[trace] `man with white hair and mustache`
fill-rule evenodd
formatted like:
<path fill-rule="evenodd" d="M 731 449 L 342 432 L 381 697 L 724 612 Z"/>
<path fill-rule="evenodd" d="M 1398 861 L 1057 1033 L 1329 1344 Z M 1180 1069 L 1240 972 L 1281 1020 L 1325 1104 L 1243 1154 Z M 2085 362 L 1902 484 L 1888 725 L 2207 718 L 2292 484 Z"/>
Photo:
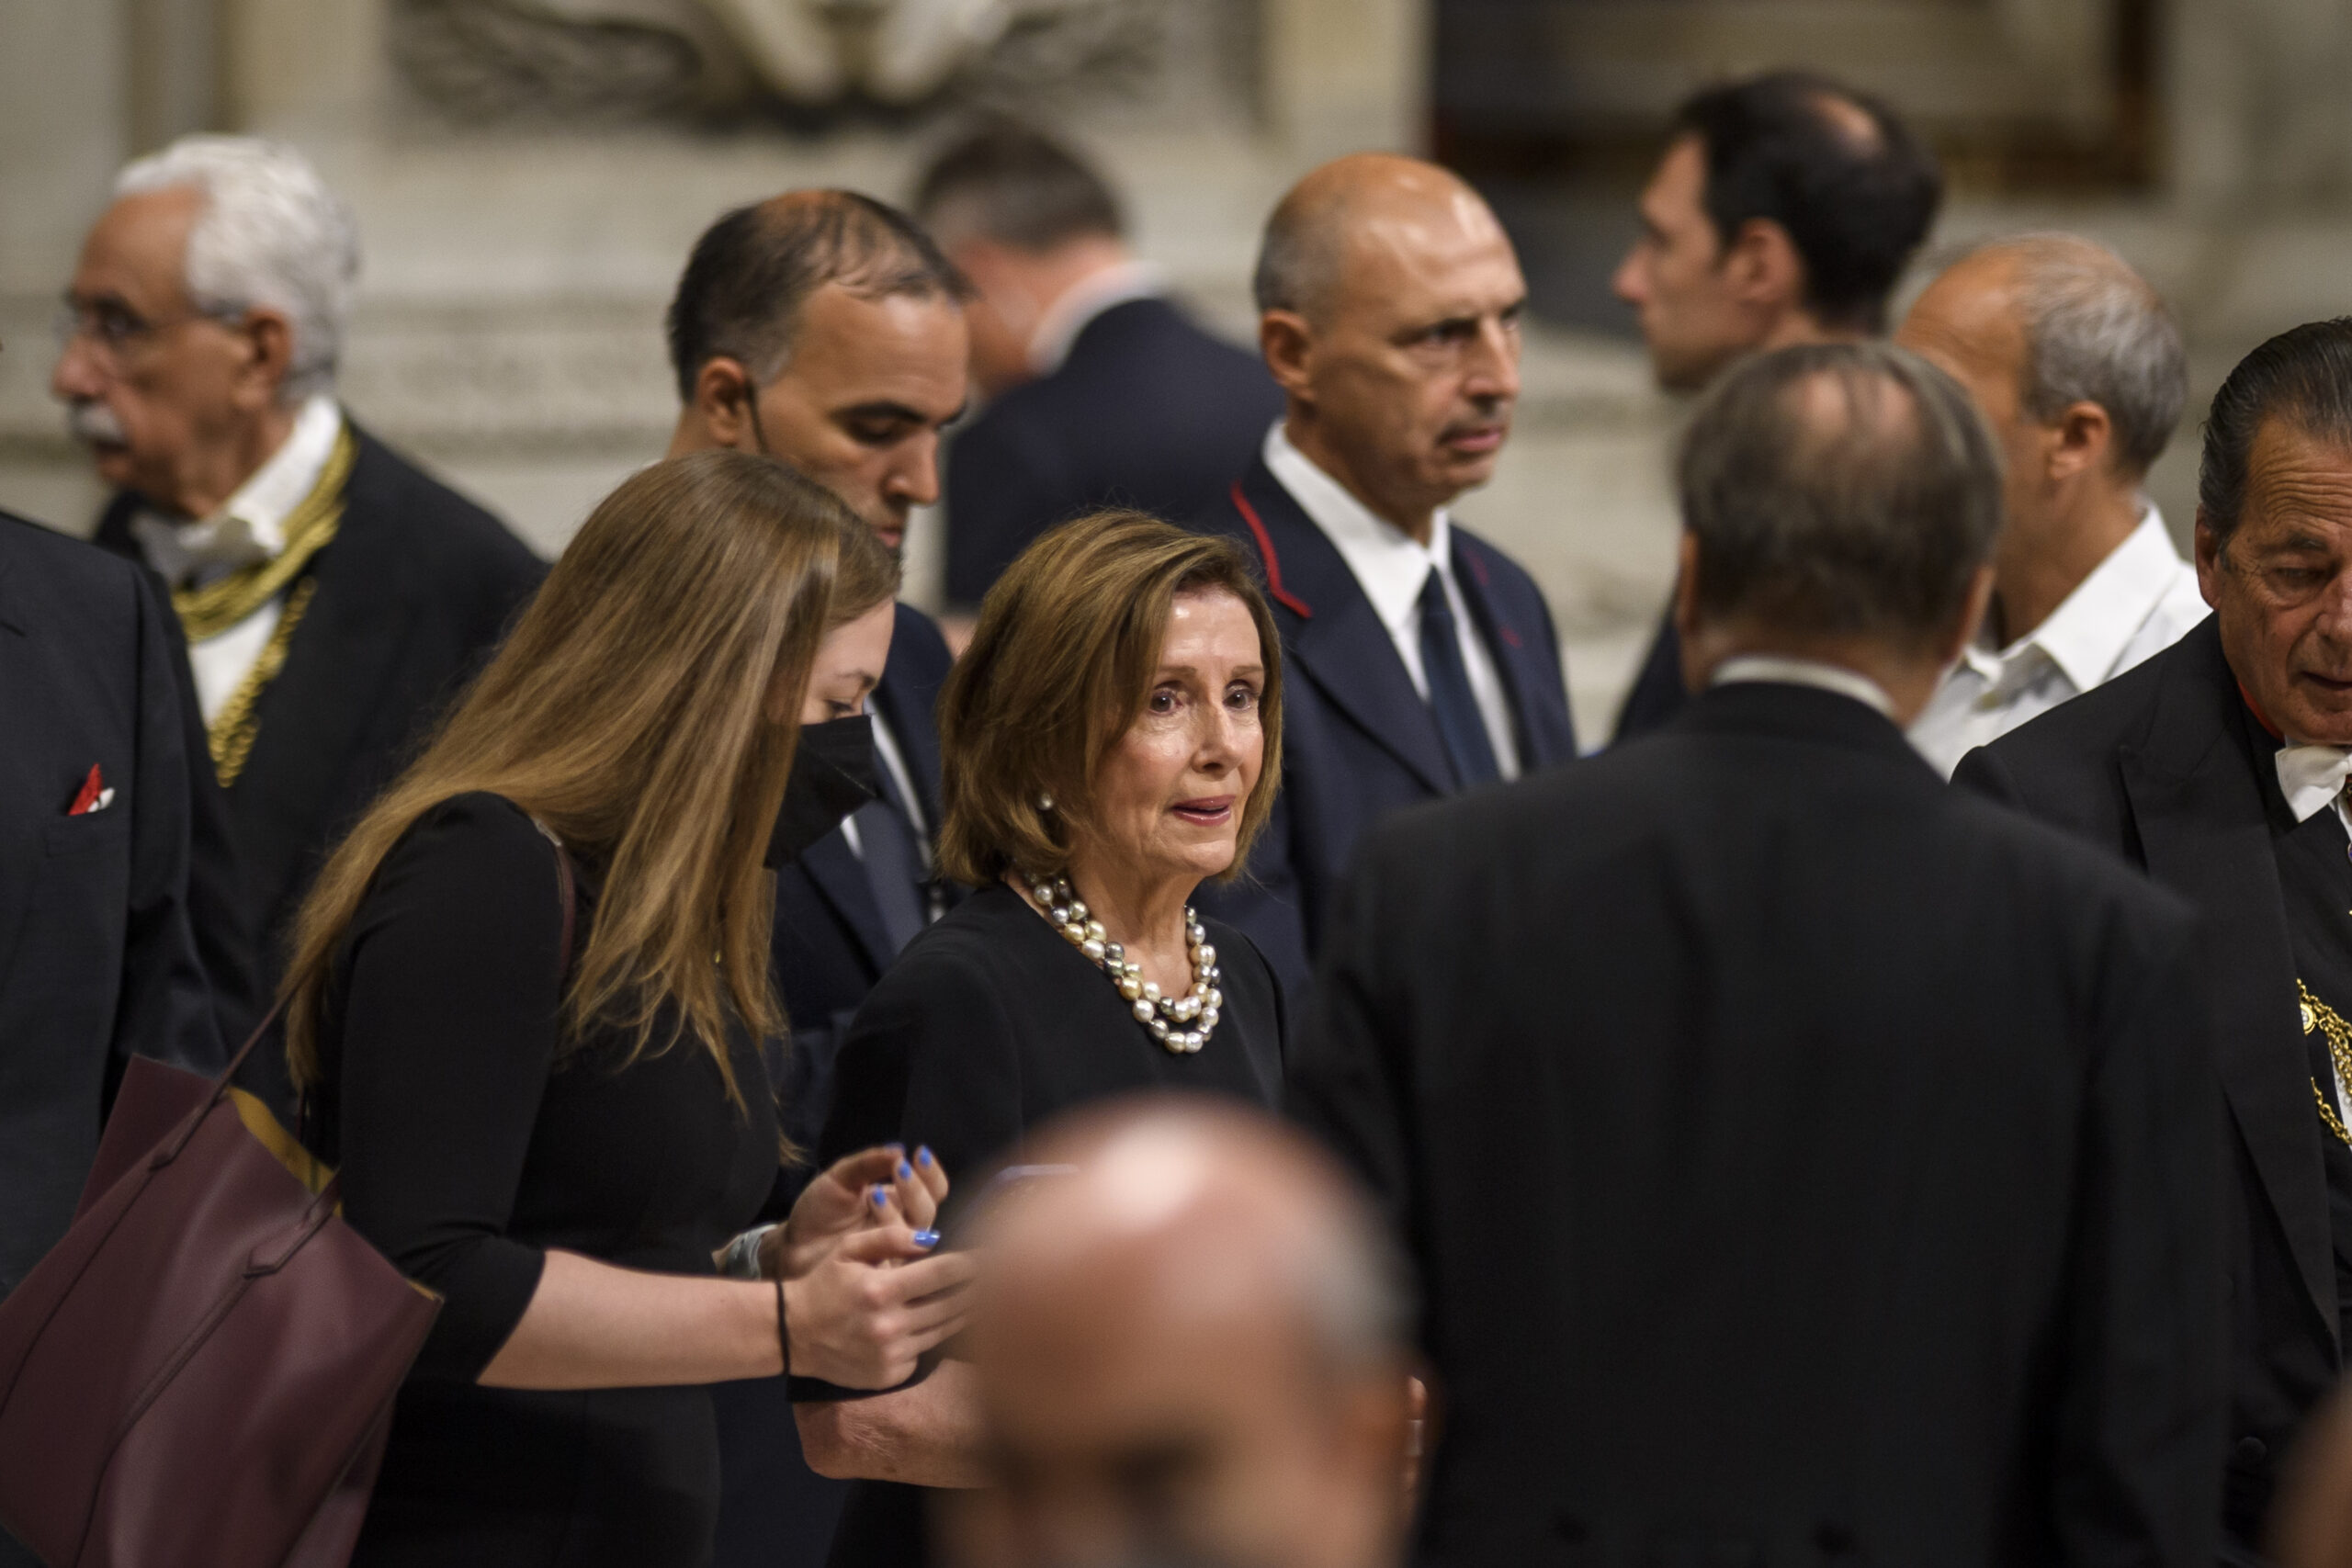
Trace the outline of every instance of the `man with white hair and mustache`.
<path fill-rule="evenodd" d="M 296 151 L 256 139 L 191 135 L 121 171 L 112 202 L 88 233 L 62 310 L 51 388 L 115 494 L 97 526 L 96 543 L 151 567 L 164 581 L 186 635 L 213 766 L 226 790 L 247 929 L 260 943 L 260 979 L 272 983 L 285 927 L 332 833 L 390 778 L 406 745 L 489 651 L 545 568 L 495 517 L 439 484 L 356 425 L 334 399 L 334 378 L 359 249 L 352 215 Z"/>

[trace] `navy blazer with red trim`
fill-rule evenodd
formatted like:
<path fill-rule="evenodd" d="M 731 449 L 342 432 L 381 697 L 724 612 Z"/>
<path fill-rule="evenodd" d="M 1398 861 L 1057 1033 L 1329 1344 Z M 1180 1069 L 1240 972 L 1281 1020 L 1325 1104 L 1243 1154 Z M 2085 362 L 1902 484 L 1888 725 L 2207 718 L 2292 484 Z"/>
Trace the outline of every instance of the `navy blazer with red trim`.
<path fill-rule="evenodd" d="M 1434 720 L 1377 614 L 1340 552 L 1260 458 L 1233 487 L 1227 502 L 1196 522 L 1197 528 L 1235 537 L 1259 565 L 1283 646 L 1283 788 L 1242 879 L 1202 887 L 1195 903 L 1249 934 L 1295 998 L 1304 990 L 1331 897 L 1360 836 L 1395 809 L 1453 794 L 1453 777 Z M 1522 567 L 1457 524 L 1451 529 L 1453 571 L 1509 696 L 1522 774 L 1573 759 L 1577 753 L 1556 634 L 1542 592 Z"/>

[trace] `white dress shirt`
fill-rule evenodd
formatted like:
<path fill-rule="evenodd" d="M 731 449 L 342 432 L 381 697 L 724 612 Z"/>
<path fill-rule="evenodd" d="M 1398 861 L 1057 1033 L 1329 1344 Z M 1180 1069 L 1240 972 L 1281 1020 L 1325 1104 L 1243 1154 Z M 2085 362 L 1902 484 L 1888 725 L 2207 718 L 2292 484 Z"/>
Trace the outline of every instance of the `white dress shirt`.
<path fill-rule="evenodd" d="M 2193 566 L 2179 558 L 2154 503 L 2148 503 L 2139 525 L 2100 562 L 2040 626 L 1996 650 L 1983 634 L 1968 647 L 1910 730 L 1912 743 L 1948 778 L 1969 750 L 1991 741 L 2041 713 L 2104 682 L 2173 644 L 2208 615 Z"/>
<path fill-rule="evenodd" d="M 173 586 L 203 585 L 241 568 L 275 558 L 285 547 L 284 523 L 312 491 L 332 457 L 343 429 L 343 416 L 333 396 L 319 393 L 304 402 L 285 442 L 210 517 L 192 522 L 176 521 L 143 507 L 129 525 L 150 566 Z M 204 640 L 190 644 L 189 658 L 203 718 L 209 725 L 251 671 L 275 632 L 284 606 L 282 592 L 242 621 Z"/>
<path fill-rule="evenodd" d="M 1166 291 L 1165 274 L 1148 262 L 1131 260 L 1107 267 L 1071 285 L 1039 314 L 1026 349 L 1031 370 L 1041 378 L 1059 369 L 1080 334 L 1093 320 L 1112 308 L 1140 299 L 1159 297 Z"/>
<path fill-rule="evenodd" d="M 1508 694 L 1455 578 L 1451 559 L 1451 525 L 1442 508 L 1435 513 L 1428 546 L 1375 514 L 1290 443 L 1279 419 L 1269 431 L 1261 451 L 1268 468 L 1337 548 L 1390 637 L 1415 688 L 1426 704 L 1430 693 L 1420 654 L 1420 599 L 1432 567 L 1439 571 L 1453 619 L 1465 671 L 1502 780 L 1516 779 L 1521 769 Z"/>
<path fill-rule="evenodd" d="M 1826 661 L 1791 655 L 1737 655 L 1721 661 L 1709 678 L 1710 687 L 1739 683 L 1779 683 L 1809 686 L 1852 699 L 1892 719 L 1893 702 L 1878 683 L 1855 671 Z"/>

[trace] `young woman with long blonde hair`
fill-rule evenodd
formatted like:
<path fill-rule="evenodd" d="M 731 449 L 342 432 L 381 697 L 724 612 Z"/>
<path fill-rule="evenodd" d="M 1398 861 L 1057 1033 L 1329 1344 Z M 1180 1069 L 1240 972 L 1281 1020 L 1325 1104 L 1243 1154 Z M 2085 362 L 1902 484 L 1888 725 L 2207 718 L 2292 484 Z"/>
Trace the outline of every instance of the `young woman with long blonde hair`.
<path fill-rule="evenodd" d="M 397 1410 L 357 1563 L 692 1564 L 707 1559 L 718 1484 L 707 1382 L 791 1371 L 855 1387 L 888 1387 L 960 1324 L 967 1258 L 930 1255 L 929 1221 L 945 1180 L 928 1156 L 874 1149 L 834 1165 L 758 1252 L 763 1280 L 717 1278 L 715 1256 L 755 1217 L 775 1180 L 783 1144 L 759 1045 L 783 1025 L 768 980 L 769 855 L 803 720 L 857 705 L 887 655 L 898 569 L 866 527 L 827 492 L 766 459 L 716 452 L 656 465 L 626 482 L 593 513 L 499 654 L 416 761 L 352 829 L 305 901 L 287 985 L 288 1056 L 322 1156 L 339 1165 L 348 1220 L 446 1303 Z"/>

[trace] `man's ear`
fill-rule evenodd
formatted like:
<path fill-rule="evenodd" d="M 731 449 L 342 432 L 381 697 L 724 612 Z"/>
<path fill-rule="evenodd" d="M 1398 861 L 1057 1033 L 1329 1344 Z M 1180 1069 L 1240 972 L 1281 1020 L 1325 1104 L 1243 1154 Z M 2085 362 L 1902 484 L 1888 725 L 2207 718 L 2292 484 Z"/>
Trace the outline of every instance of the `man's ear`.
<path fill-rule="evenodd" d="M 1804 264 L 1786 228 L 1771 219 L 1755 218 L 1743 223 L 1722 254 L 1720 266 L 1736 299 L 1744 306 L 1776 315 L 1803 307 L 1804 293 Z"/>
<path fill-rule="evenodd" d="M 2227 545 L 2213 525 L 2205 508 L 2200 504 L 2197 511 L 2193 538 L 2193 554 L 2202 598 L 2210 607 L 2218 607 L 2222 577 L 2226 569 L 2223 554 Z"/>
<path fill-rule="evenodd" d="M 1262 356 L 1272 377 L 1287 394 L 1303 398 L 1310 389 L 1314 347 L 1313 329 L 1303 315 L 1284 309 L 1262 311 L 1260 322 L 1260 341 Z"/>
<path fill-rule="evenodd" d="M 280 401 L 281 389 L 290 370 L 294 341 L 291 322 L 285 314 L 273 309 L 258 307 L 249 310 L 234 326 L 243 356 L 233 379 L 232 396 L 237 405 L 250 411 L 257 411 Z"/>
<path fill-rule="evenodd" d="M 1678 548 L 1678 573 L 1670 609 L 1680 649 L 1680 674 L 1685 689 L 1694 693 L 1701 690 L 1715 661 L 1701 628 L 1698 606 L 1700 554 L 1696 536 L 1687 529 L 1680 535 Z"/>
<path fill-rule="evenodd" d="M 2088 400 L 2079 400 L 2066 407 L 2054 426 L 2056 440 L 2048 452 L 2048 476 L 2056 482 L 2070 479 L 2083 473 L 2101 471 L 2109 460 L 2114 434 L 2111 420 L 2102 406 Z"/>
<path fill-rule="evenodd" d="M 718 446 L 741 451 L 754 451 L 757 444 L 753 434 L 752 402 L 757 389 L 747 368 L 732 356 L 718 355 L 707 360 L 695 375 L 693 411 L 710 441 Z"/>

